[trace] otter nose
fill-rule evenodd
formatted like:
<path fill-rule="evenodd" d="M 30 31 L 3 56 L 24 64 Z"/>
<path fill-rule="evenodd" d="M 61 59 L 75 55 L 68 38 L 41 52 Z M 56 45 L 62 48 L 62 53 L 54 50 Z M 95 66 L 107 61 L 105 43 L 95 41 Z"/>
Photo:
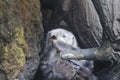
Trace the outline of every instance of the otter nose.
<path fill-rule="evenodd" d="M 53 35 L 48 39 L 49 41 L 50 42 L 54 42 L 52 41 L 57 40 L 57 37 L 55 35 Z"/>
<path fill-rule="evenodd" d="M 50 39 L 54 39 L 53 40 L 58 38 L 54 35 L 50 37 Z"/>

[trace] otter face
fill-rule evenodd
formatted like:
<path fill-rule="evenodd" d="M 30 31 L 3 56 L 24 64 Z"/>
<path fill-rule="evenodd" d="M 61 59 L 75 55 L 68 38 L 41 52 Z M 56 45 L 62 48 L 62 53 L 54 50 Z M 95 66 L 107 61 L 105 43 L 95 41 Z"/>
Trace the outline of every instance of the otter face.
<path fill-rule="evenodd" d="M 54 42 L 54 43 L 58 41 L 60 41 L 72 46 L 76 48 L 77 46 L 77 42 L 75 36 L 70 32 L 66 30 L 62 29 L 56 29 L 49 31 L 47 35 L 48 42 L 49 40 Z"/>

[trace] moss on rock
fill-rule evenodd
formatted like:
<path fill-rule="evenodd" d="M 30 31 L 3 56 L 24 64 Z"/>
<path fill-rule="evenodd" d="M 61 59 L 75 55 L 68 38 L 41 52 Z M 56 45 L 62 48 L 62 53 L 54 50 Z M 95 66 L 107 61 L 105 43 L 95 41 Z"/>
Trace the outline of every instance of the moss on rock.
<path fill-rule="evenodd" d="M 3 51 L 2 56 L 2 63 L 1 63 L 3 70 L 6 74 L 8 80 L 13 80 L 16 76 L 17 78 L 17 76 L 20 71 L 21 70 L 23 69 L 25 62 L 25 51 L 23 50 L 28 50 L 25 48 L 28 48 L 27 44 L 24 37 L 24 32 L 23 27 L 14 27 L 16 28 L 12 31 L 14 32 L 15 30 L 14 36 L 13 34 L 14 39 L 13 42 L 9 43 L 11 44 L 7 44 L 3 47 L 2 51 L 3 49 L 2 53 Z"/>
<path fill-rule="evenodd" d="M 24 68 L 24 65 L 26 61 L 26 57 L 33 56 L 33 54 L 29 55 L 29 53 L 32 53 L 37 52 L 36 46 L 37 42 L 41 39 L 38 37 L 40 37 L 43 31 L 41 23 L 42 23 L 41 17 L 40 6 L 39 0 L 7 0 L 4 0 L 0 1 L 0 70 L 2 70 L 5 74 L 8 80 L 15 80 L 16 77 L 19 76 L 19 72 Z M 1 75 L 1 71 L 0 73 Z"/>
<path fill-rule="evenodd" d="M 11 80 L 15 78 L 23 67 L 25 63 L 25 55 L 23 49 L 19 47 L 14 43 L 10 43 L 12 44 L 7 45 L 3 48 L 3 52 L 4 52 L 2 57 L 3 61 L 2 60 L 2 65 L 4 72 L 8 75 L 6 75 L 8 80 Z"/>
<path fill-rule="evenodd" d="M 14 37 L 15 37 L 15 41 L 16 41 L 18 46 L 19 46 L 23 49 L 26 54 L 27 54 L 28 50 L 28 46 L 26 40 L 25 39 L 24 32 L 24 28 L 22 27 L 15 27 L 14 32 L 15 32 Z"/>

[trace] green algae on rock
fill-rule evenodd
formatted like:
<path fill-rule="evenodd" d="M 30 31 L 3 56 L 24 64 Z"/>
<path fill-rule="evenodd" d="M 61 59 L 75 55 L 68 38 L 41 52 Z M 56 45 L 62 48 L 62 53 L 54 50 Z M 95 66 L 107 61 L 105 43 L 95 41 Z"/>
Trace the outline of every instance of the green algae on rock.
<path fill-rule="evenodd" d="M 4 75 L 7 79 L 8 80 L 13 80 L 17 77 L 19 76 L 20 72 L 24 75 L 26 79 L 24 80 L 28 80 L 32 79 L 30 77 L 34 75 L 33 72 L 29 75 L 26 75 L 30 72 L 28 71 L 32 69 L 28 68 L 30 69 L 28 70 L 25 69 L 29 69 L 25 67 L 34 67 L 34 71 L 35 71 L 39 63 L 38 63 L 39 61 L 38 54 L 40 50 L 38 49 L 37 48 L 37 44 L 40 39 L 41 36 L 43 32 L 42 24 L 42 20 L 40 8 L 40 4 L 39 0 L 16 0 L 4 0 L 0 1 L 0 70 L 3 72 L 0 72 L 0 74 Z M 29 60 L 25 59 L 28 57 L 35 57 L 34 58 L 34 59 L 32 58 L 32 60 L 30 59 L 33 65 L 31 66 L 28 65 L 27 62 Z M 29 53 L 31 53 L 31 55 L 29 56 Z M 36 60 L 38 61 L 36 64 Z M 25 72 L 25 73 L 23 72 L 24 70 Z M 37 59 L 36 57 L 37 55 Z M 1 77 L 0 79 L 1 80 Z"/>
<path fill-rule="evenodd" d="M 10 43 L 12 44 L 6 45 L 3 49 L 4 54 L 3 52 L 3 57 L 2 66 L 4 71 L 6 75 L 8 80 L 10 80 L 15 79 L 15 78 L 23 67 L 25 63 L 25 55 L 23 49 L 19 47 L 14 43 Z"/>
<path fill-rule="evenodd" d="M 24 48 L 27 48 L 27 45 L 25 40 L 24 35 L 23 27 L 15 27 L 14 31 L 12 32 L 16 31 L 14 35 L 12 37 L 16 38 L 9 44 L 6 44 L 3 48 L 2 59 L 2 63 L 1 63 L 3 70 L 4 71 L 6 75 L 8 80 L 11 80 L 16 78 L 20 71 L 21 70 L 22 70 L 25 64 L 26 59 L 25 61 L 25 55 L 24 50 L 27 50 Z"/>

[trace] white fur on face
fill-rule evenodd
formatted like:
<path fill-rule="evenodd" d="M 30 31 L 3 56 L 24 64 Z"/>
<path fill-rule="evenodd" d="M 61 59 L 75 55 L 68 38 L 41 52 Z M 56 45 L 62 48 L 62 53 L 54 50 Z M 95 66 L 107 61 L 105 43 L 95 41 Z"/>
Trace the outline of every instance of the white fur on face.
<path fill-rule="evenodd" d="M 74 47 L 75 49 L 77 46 L 77 42 L 75 36 L 70 32 L 66 30 L 58 28 L 59 29 L 55 29 L 48 32 L 47 37 L 48 38 L 53 37 L 51 36 L 55 36 L 57 39 L 58 40 L 70 45 Z"/>

